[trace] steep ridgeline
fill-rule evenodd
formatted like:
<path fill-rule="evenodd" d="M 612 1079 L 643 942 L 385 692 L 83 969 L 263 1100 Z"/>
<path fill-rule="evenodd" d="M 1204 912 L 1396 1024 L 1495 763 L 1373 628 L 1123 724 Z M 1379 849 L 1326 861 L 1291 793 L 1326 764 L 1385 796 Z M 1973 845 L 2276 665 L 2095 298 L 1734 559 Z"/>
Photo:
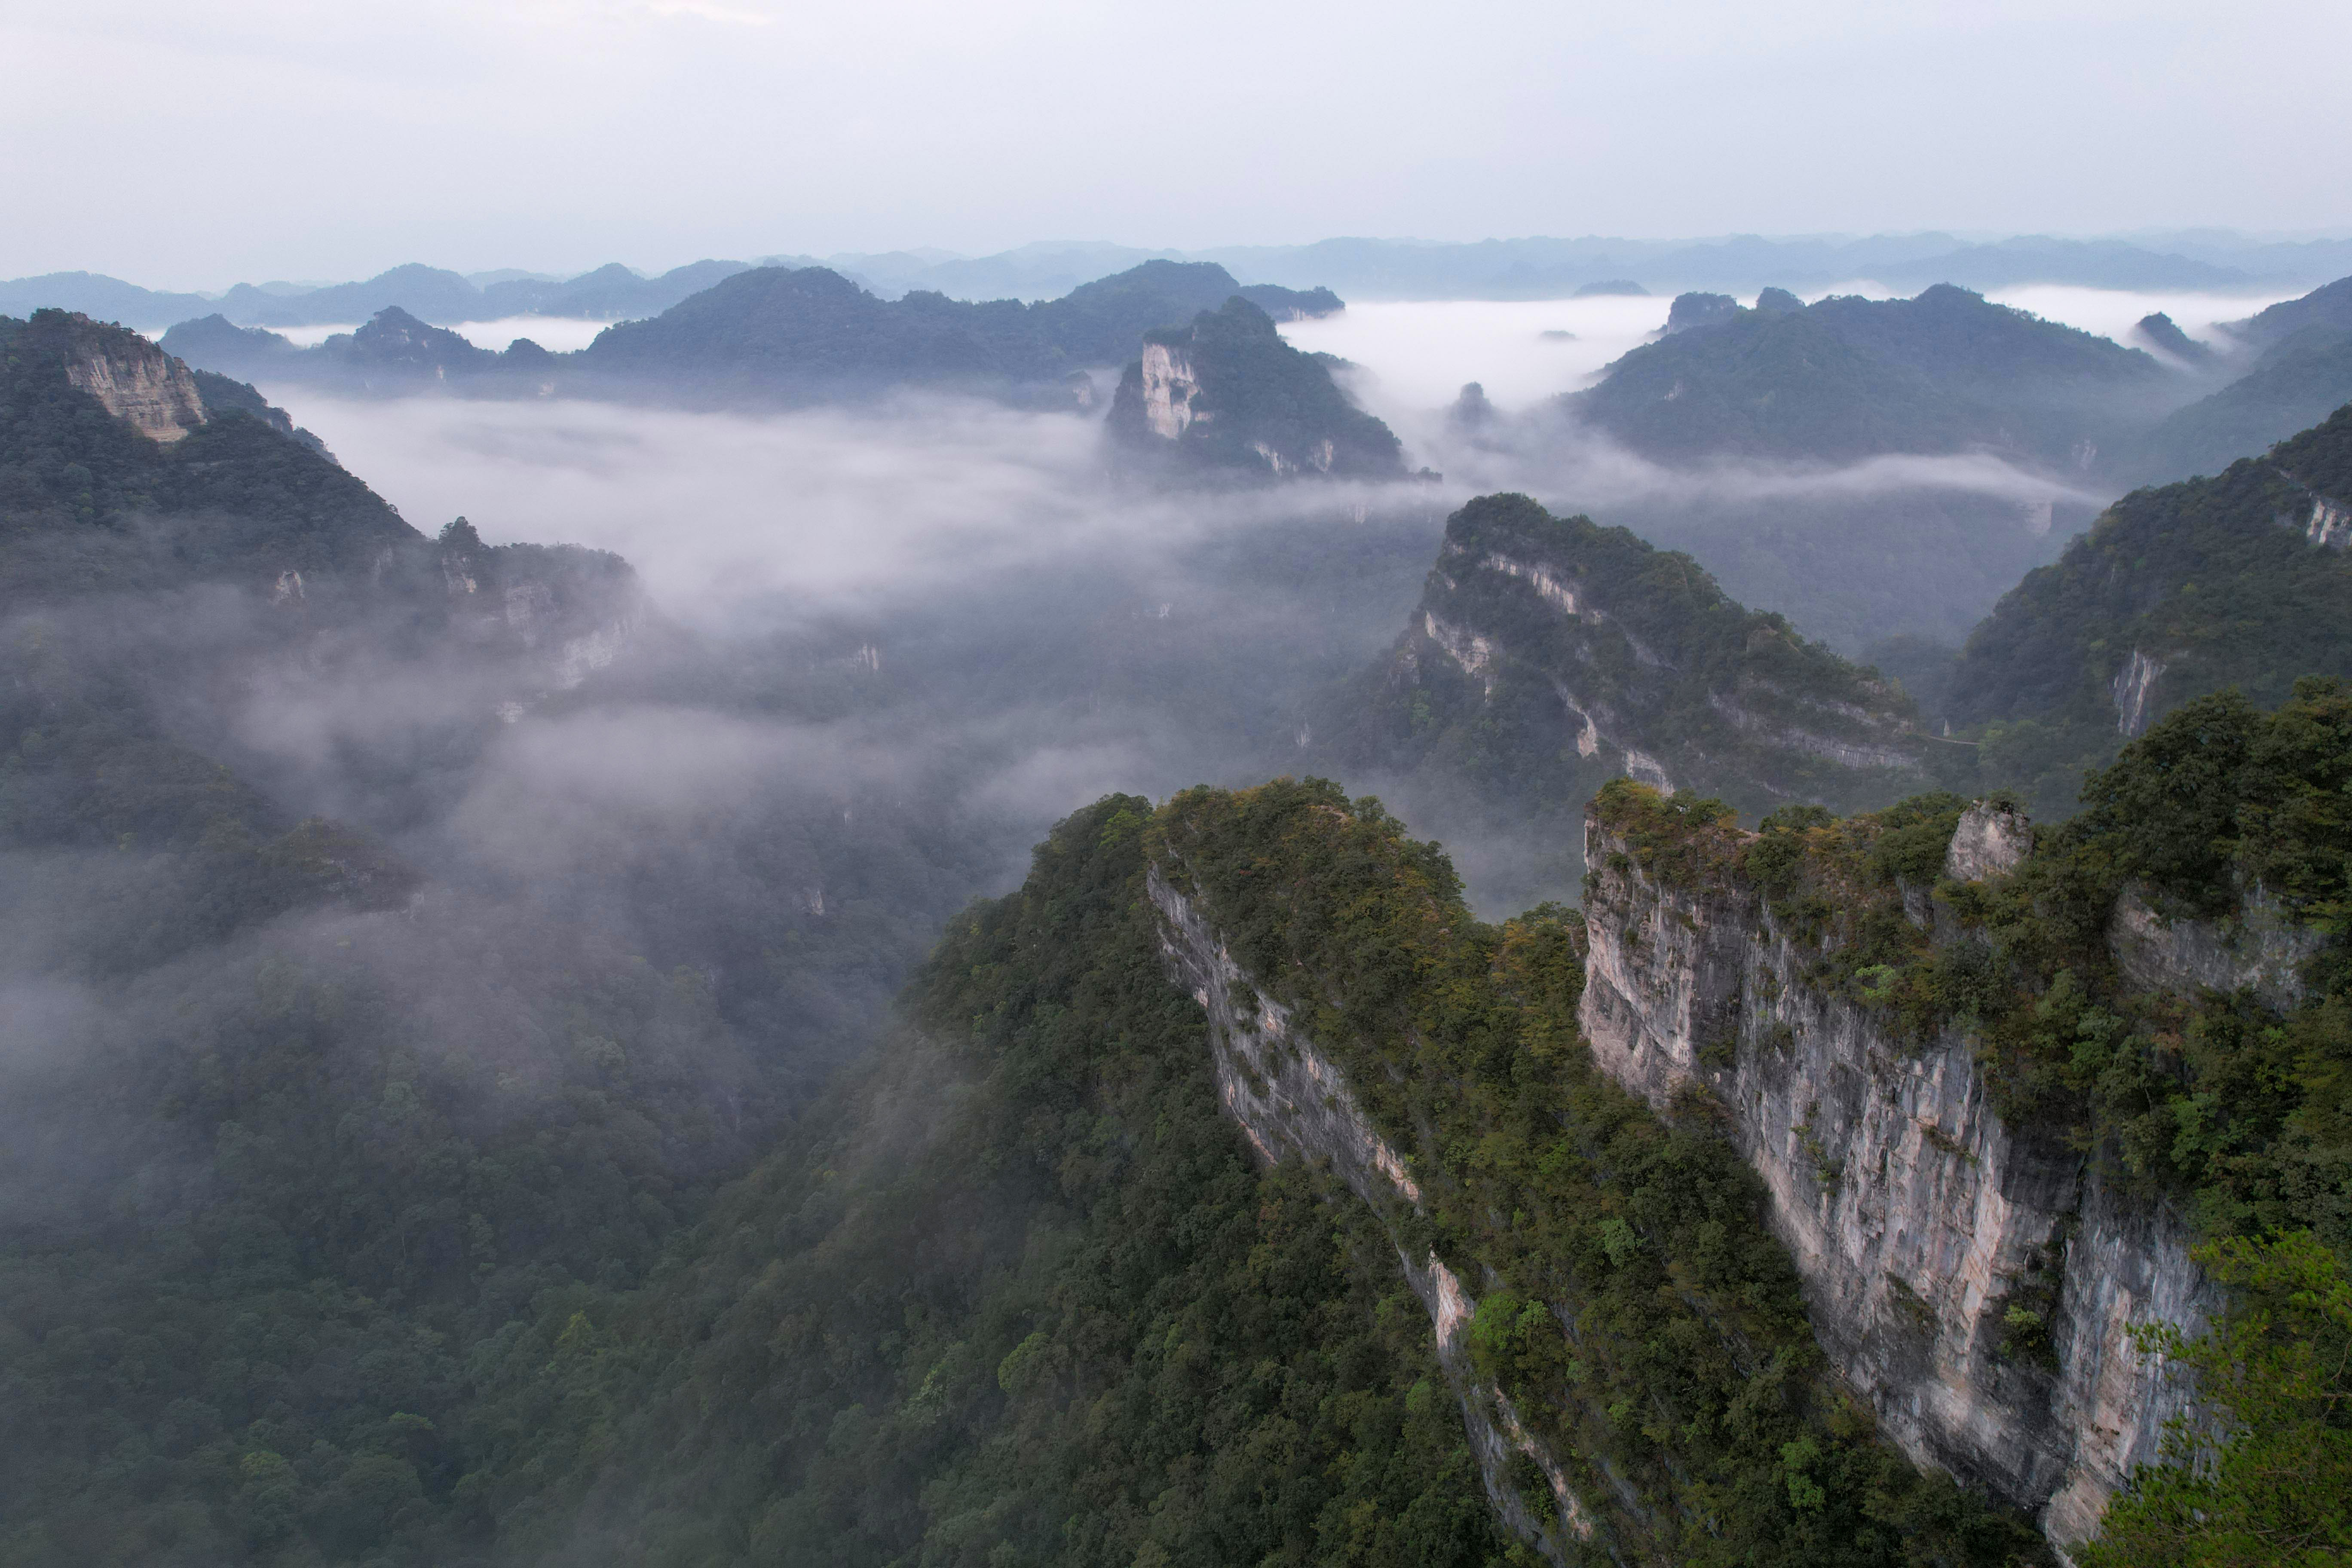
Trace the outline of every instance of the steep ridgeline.
<path fill-rule="evenodd" d="M 1236 296 L 1215 310 L 1200 311 L 1188 326 L 1145 332 L 1140 357 L 1126 366 L 1108 421 L 1108 435 L 1131 465 L 1198 476 L 1265 479 L 1301 475 L 1376 479 L 1401 478 L 1405 472 L 1400 442 L 1381 421 L 1356 407 L 1334 382 L 1328 359 L 1297 351 L 1282 339 L 1265 310 Z"/>
<path fill-rule="evenodd" d="M 1937 285 L 1909 300 L 1824 299 L 1807 308 L 1776 289 L 1753 310 L 1738 310 L 1722 297 L 1695 297 L 1667 336 L 1622 355 L 1595 387 L 1564 399 L 1565 408 L 1644 455 L 1669 462 L 1714 456 L 1850 460 L 1880 454 L 1989 450 L 2073 471 L 2090 471 L 2118 438 L 2200 390 L 2144 353 L 2004 307 L 1951 285 Z"/>
<path fill-rule="evenodd" d="M 1220 1096 L 1262 1160 L 1323 1164 L 1383 1221 L 1426 1312 L 1499 1521 L 1553 1563 L 2032 1562 L 2039 1557 L 2018 1523 L 1898 1461 L 1825 1370 L 1793 1300 L 1789 1259 L 1759 1234 L 1764 1195 L 1700 1114 L 1648 1114 L 1599 1072 L 1573 1025 L 1583 981 L 1581 923 L 1551 907 L 1493 928 L 1469 918 L 1448 864 L 1366 800 L 1351 805 L 1329 784 L 1281 781 L 1240 794 L 1199 790 L 1177 796 L 1160 815 L 1149 886 L 1171 975 L 1206 1011 Z"/>
<path fill-rule="evenodd" d="M 521 699 L 576 685 L 585 670 L 606 663 L 643 615 L 635 576 L 616 556 L 573 548 L 486 547 L 461 520 L 437 542 L 428 541 L 248 385 L 188 366 L 135 334 L 65 312 L 43 311 L 26 323 L 0 317 L 0 584 L 13 610 L 111 593 L 219 584 L 261 597 L 279 613 L 270 639 L 321 639 L 317 657 L 327 658 L 335 621 L 386 618 L 412 648 L 447 637 L 473 661 L 510 662 L 514 685 L 501 699 Z"/>
<path fill-rule="evenodd" d="M 2092 786 L 2086 814 L 2042 839 L 2010 808 L 1937 795 L 1844 822 L 1794 812 L 1742 834 L 1717 803 L 1665 799 L 1627 781 L 1602 792 L 1588 816 L 1590 957 L 1579 1019 L 1601 1068 L 1659 1109 L 1707 1100 L 1769 1191 L 1770 1226 L 1794 1255 L 1821 1345 L 1905 1451 L 2039 1514 L 2053 1540 L 2083 1542 L 2135 1467 L 2159 1459 L 2167 1421 L 2189 1409 L 2195 1390 L 2134 1349 L 2134 1331 L 2168 1323 L 2194 1333 L 2221 1303 L 2191 1251 L 2200 1239 L 2310 1227 L 2340 1256 L 2348 1245 L 2345 1072 L 2352 1049 L 2341 1002 L 2345 825 L 2335 797 L 2352 771 L 2352 703 L 2334 683 L 2315 683 L 2273 718 L 2212 698 L 2153 731 Z"/>
<path fill-rule="evenodd" d="M 2352 675 L 2352 406 L 2261 457 L 2239 461 L 2220 475 L 2135 492 L 2116 504 L 2053 564 L 2030 573 L 1970 637 L 1951 679 L 1945 715 L 1980 738 L 1978 781 L 2021 790 L 2036 814 L 2056 816 L 2070 811 L 2084 769 L 2100 765 L 2155 719 L 2199 694 L 2235 686 L 2259 703 L 2280 702 L 2300 675 Z"/>
<path fill-rule="evenodd" d="M 484 1429 L 501 1434 L 476 1492 L 502 1562 L 887 1564 L 896 1562 L 1223 1564 L 1691 1564 L 1695 1568 L 2032 1564 L 2050 1561 L 2027 1523 L 1900 1458 L 1814 1348 L 1787 1255 L 1764 1231 L 1767 1193 L 1702 1117 L 1660 1119 L 1597 1072 L 1575 1032 L 1580 928 L 1558 909 L 1492 928 L 1467 915 L 1444 858 L 1328 784 L 1279 782 L 1243 794 L 1194 790 L 1162 806 L 1113 796 L 1058 826 L 1020 890 L 959 917 L 909 1002 L 911 1025 L 866 1081 L 813 1121 L 803 1154 L 779 1156 L 725 1198 L 665 1278 L 635 1293 L 557 1299 L 485 1374 Z"/>
<path fill-rule="evenodd" d="M 1537 829 L 1573 856 L 1576 813 L 1606 779 L 1626 773 L 1662 788 L 1720 795 L 1757 816 L 1793 800 L 1852 809 L 1890 801 L 1922 785 L 1929 742 L 1915 731 L 1915 711 L 1898 689 L 1802 637 L 1780 616 L 1744 610 L 1685 554 L 1658 551 L 1623 529 L 1601 528 L 1584 517 L 1555 518 L 1527 496 L 1499 495 L 1475 499 L 1454 515 L 1419 608 L 1390 656 L 1330 698 L 1310 721 L 1309 742 L 1319 760 L 1352 773 L 1397 778 L 1414 809 L 1467 793 L 1495 816 Z"/>

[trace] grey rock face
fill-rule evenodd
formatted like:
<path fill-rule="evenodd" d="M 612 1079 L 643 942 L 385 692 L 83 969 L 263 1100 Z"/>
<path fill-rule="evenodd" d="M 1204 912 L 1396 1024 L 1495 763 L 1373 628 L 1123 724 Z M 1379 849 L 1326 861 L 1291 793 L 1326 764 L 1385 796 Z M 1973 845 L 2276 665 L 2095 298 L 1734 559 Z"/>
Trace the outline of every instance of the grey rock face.
<path fill-rule="evenodd" d="M 2034 840 L 2031 825 L 2022 814 L 1980 800 L 1962 815 L 1948 851 L 1944 875 L 1961 881 L 1977 881 L 2012 873 L 2032 851 Z"/>
<path fill-rule="evenodd" d="M 2221 921 L 2167 918 L 2136 885 L 2123 891 L 2109 930 L 2109 948 L 2123 975 L 2137 987 L 2192 996 L 2203 988 L 2227 993 L 2251 987 L 2262 1002 L 2277 1011 L 2285 1012 L 2304 1000 L 2301 969 L 2325 942 L 2320 933 L 2290 922 L 2282 910 L 2257 887 L 2242 897 L 2236 919 Z"/>
<path fill-rule="evenodd" d="M 2189 1407 L 2189 1391 L 2137 1355 L 2128 1335 L 2133 1325 L 2168 1321 L 2196 1331 L 2213 1303 L 2177 1216 L 2125 1202 L 2087 1174 L 2079 1158 L 2015 1138 L 1990 1105 L 1968 1036 L 1949 1029 L 1922 1048 L 1901 1044 L 1861 1005 L 1819 990 L 1806 978 L 1813 951 L 1780 931 L 1759 899 L 1735 889 L 1698 896 L 1655 883 L 1588 816 L 1586 858 L 1597 872 L 1585 905 L 1590 950 L 1580 1024 L 1600 1064 L 1662 1110 L 1685 1086 L 1703 1085 L 1727 1109 L 1730 1135 L 1769 1188 L 1773 1227 L 1797 1261 L 1818 1340 L 1904 1450 L 2034 1512 L 2061 1545 L 2085 1538 L 2133 1465 L 2156 1458 L 2165 1421 Z M 2047 1356 L 2002 1352 L 2011 1307 L 2040 1318 Z M 1975 854 L 1993 855 L 1989 829 Z"/>
<path fill-rule="evenodd" d="M 66 365 L 67 379 L 76 389 L 94 396 L 114 416 L 159 443 L 169 444 L 182 438 L 206 420 L 206 412 L 192 374 L 184 363 L 151 345 L 117 332 L 107 332 L 102 341 L 86 342 L 79 355 Z"/>

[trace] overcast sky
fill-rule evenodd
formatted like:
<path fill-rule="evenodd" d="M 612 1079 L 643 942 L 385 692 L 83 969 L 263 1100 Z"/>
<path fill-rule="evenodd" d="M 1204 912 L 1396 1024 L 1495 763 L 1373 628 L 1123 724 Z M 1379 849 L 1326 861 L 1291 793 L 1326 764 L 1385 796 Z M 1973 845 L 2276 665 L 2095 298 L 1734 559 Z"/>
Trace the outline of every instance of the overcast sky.
<path fill-rule="evenodd" d="M 1432 237 L 1966 230 L 2084 234 L 2200 224 L 2296 233 L 2352 227 L 2352 140 L 2342 111 L 2352 9 L 2344 0 L 1932 0 L 1920 4 L 1681 0 L 1109 4 L 1090 0 L 0 0 L 0 276 L 86 268 L 165 288 L 364 276 L 401 261 L 571 271 L 614 258 L 652 269 L 702 257 L 938 246 L 975 254 L 1040 238 L 1105 238 L 1150 247 L 1294 242 L 1342 234 Z"/>

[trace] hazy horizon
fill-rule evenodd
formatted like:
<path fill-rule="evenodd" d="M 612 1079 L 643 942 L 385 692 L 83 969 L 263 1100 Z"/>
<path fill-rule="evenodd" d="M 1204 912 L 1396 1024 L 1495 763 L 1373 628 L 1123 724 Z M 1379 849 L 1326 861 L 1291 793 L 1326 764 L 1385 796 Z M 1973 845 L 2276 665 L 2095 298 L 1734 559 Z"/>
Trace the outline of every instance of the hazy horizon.
<path fill-rule="evenodd" d="M 1764 13 L 1713 1 L 1594 18 L 1502 0 L 1433 18 L 1402 6 L 1196 7 L 1188 25 L 1042 0 L 977 11 L 918 0 L 814 15 L 766 0 L 543 0 L 319 8 L 222 0 L 100 0 L 70 9 L 0 5 L 0 46 L 17 64 L 0 142 L 14 220 L 0 238 L 0 275 L 128 270 L 175 288 L 270 278 L 361 278 L 418 256 L 468 272 L 522 264 L 562 273 L 626 256 L 649 268 L 695 258 L 941 247 L 982 256 L 1053 234 L 1144 234 L 1177 249 L 1353 235 L 1896 233 L 1927 230 L 2098 235 L 2201 226 L 2311 233 L 2352 224 L 2352 152 L 2336 126 L 2336 61 L 2352 43 L 2352 12 L 2311 0 L 2226 13 L 2182 3 L 1874 8 L 1838 0 Z"/>

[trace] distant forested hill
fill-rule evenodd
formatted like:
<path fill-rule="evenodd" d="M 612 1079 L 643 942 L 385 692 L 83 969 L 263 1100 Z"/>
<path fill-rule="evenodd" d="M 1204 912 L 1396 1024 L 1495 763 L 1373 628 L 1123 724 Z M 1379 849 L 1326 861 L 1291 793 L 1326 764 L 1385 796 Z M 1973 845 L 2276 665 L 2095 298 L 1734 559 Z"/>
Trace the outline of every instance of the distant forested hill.
<path fill-rule="evenodd" d="M 1401 478 L 1405 473 L 1401 445 L 1383 422 L 1356 406 L 1336 384 L 1325 357 L 1302 353 L 1283 340 L 1267 312 L 1245 298 L 1235 297 L 1195 315 L 1188 325 L 1162 327 L 1143 333 L 1141 356 L 1127 364 L 1113 401 L 1106 429 L 1129 463 L 1146 470 L 1200 478 L 1217 475 L 1259 479 L 1302 475 L 1374 479 Z"/>
<path fill-rule="evenodd" d="M 1986 725 L 1981 777 L 2015 784 L 2043 815 L 2065 816 L 2084 768 L 2100 764 L 2159 715 L 2201 694 L 2233 687 L 2264 707 L 2284 700 L 2301 675 L 2352 677 L 2352 405 L 2261 457 L 2239 460 L 2216 476 L 2134 492 L 2115 505 L 2053 565 L 2031 573 L 1971 635 L 1951 679 L 1945 710 L 1956 725 Z"/>
<path fill-rule="evenodd" d="M 1847 460 L 1878 454 L 1949 452 L 1983 448 L 2084 470 L 2097 452 L 2181 396 L 2160 364 L 2141 352 L 2005 307 L 1950 285 L 1937 285 L 1910 300 L 1826 299 L 1808 308 L 1736 310 L 1630 352 L 1612 365 L 1601 384 L 1567 400 L 1574 413 L 1644 454 L 1665 461 L 1726 456 Z"/>

